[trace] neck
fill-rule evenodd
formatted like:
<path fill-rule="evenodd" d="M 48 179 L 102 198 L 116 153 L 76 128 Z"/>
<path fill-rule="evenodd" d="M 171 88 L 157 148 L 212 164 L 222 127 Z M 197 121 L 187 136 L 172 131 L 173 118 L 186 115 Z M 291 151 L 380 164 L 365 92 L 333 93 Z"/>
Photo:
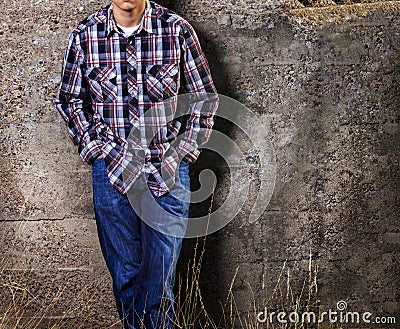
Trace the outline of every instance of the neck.
<path fill-rule="evenodd" d="M 115 20 L 117 24 L 123 27 L 131 27 L 139 25 L 143 16 L 145 9 L 146 5 L 146 1 L 142 1 L 139 5 L 132 7 L 134 8 L 129 8 L 128 10 L 121 8 L 117 6 L 113 6 L 113 15 Z"/>

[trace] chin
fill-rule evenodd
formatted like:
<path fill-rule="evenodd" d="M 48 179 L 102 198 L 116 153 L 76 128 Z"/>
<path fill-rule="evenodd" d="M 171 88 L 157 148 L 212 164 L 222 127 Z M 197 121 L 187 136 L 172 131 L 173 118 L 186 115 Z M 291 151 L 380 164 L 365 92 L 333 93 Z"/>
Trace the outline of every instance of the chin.
<path fill-rule="evenodd" d="M 123 11 L 133 11 L 139 8 L 143 5 L 145 6 L 145 4 L 146 0 L 112 0 L 113 6 Z"/>
<path fill-rule="evenodd" d="M 112 2 L 117 5 L 121 7 L 132 7 L 137 5 L 143 2 L 142 0 L 113 0 Z"/>

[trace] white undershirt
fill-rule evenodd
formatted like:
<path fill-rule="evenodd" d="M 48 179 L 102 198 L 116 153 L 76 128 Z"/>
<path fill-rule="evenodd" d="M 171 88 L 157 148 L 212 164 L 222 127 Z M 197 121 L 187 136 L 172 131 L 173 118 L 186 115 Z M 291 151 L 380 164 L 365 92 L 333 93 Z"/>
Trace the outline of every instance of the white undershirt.
<path fill-rule="evenodd" d="M 125 27 L 118 25 L 118 27 L 119 27 L 123 30 L 125 37 L 129 37 L 131 35 L 139 28 L 140 24 L 132 27 Z"/>

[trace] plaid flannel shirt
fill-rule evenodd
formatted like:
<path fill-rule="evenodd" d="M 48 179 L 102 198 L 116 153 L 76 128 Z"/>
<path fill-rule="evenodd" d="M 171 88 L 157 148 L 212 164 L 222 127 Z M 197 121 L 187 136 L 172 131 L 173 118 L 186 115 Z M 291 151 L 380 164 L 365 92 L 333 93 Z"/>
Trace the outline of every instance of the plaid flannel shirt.
<path fill-rule="evenodd" d="M 83 20 L 70 34 L 64 58 L 60 85 L 54 104 L 66 122 L 69 135 L 78 148 L 79 154 L 87 164 L 92 164 L 99 155 L 104 156 L 111 184 L 122 193 L 126 193 L 140 175 L 146 172 L 147 184 L 157 197 L 168 192 L 174 184 L 176 168 L 181 160 L 191 163 L 195 162 L 199 154 L 198 147 L 209 139 L 213 124 L 213 117 L 218 104 L 218 99 L 207 62 L 196 35 L 190 24 L 178 15 L 159 5 L 147 0 L 146 9 L 138 30 L 127 38 L 112 17 L 112 3 Z M 191 94 L 180 105 L 178 94 Z"/>

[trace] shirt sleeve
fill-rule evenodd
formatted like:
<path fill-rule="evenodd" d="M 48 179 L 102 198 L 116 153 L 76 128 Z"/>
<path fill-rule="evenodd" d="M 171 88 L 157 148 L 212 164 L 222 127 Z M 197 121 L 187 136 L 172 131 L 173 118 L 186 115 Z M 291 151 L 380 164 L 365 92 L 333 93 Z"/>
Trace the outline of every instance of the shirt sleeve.
<path fill-rule="evenodd" d="M 189 97 L 185 97 L 187 109 L 185 111 L 188 115 L 183 137 L 180 141 L 177 150 L 180 157 L 190 163 L 194 163 L 197 159 L 200 153 L 198 147 L 204 144 L 209 140 L 214 122 L 214 115 L 218 106 L 218 96 L 206 58 L 202 50 L 197 36 L 193 28 L 187 22 L 183 24 L 182 30 L 183 44 L 181 83 L 181 93 L 190 93 Z"/>
<path fill-rule="evenodd" d="M 79 37 L 77 33 L 73 31 L 69 37 L 67 46 L 63 60 L 63 64 L 61 76 L 61 83 L 55 100 L 54 105 L 61 115 L 67 125 L 68 133 L 74 144 L 78 146 L 78 151 L 83 160 L 88 164 L 92 164 L 95 159 L 101 154 L 101 149 L 104 143 L 97 137 L 90 97 L 88 87 L 84 78 L 84 56 L 79 44 Z"/>

